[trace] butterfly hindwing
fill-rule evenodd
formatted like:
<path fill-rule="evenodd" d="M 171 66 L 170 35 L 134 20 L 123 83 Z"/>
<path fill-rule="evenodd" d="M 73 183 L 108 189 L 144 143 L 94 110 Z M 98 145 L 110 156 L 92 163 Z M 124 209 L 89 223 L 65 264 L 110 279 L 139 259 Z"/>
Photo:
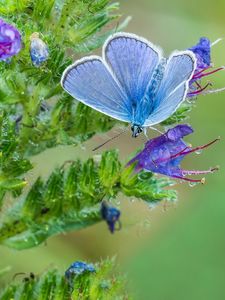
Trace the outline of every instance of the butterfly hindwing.
<path fill-rule="evenodd" d="M 185 100 L 186 96 L 189 86 L 189 82 L 193 75 L 194 71 L 196 67 L 196 61 L 195 57 L 193 53 L 189 51 L 185 51 L 181 52 L 176 52 L 172 54 L 168 60 L 164 73 L 163 78 L 158 91 L 154 99 L 153 108 L 152 112 L 145 122 L 143 126 L 149 126 L 160 123 L 166 119 L 174 113 L 181 103 Z"/>
<path fill-rule="evenodd" d="M 115 80 L 111 72 L 99 56 L 91 56 L 83 59 L 68 67 L 64 72 L 61 82 L 64 89 L 72 96 L 81 102 L 103 113 L 121 121 L 130 122 L 130 113 L 127 107 L 128 101 L 127 97 L 123 90 Z"/>

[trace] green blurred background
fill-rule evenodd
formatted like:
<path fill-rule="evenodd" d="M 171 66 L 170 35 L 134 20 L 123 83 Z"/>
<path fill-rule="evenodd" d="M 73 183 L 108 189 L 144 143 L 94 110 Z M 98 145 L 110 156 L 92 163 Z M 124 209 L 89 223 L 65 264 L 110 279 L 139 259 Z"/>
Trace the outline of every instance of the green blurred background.
<path fill-rule="evenodd" d="M 19 272 L 33 272 L 37 274 L 51 266 L 58 265 L 63 271 L 73 260 L 86 260 L 95 262 L 101 258 L 115 255 L 122 271 L 127 274 L 132 289 L 137 299 L 168 300 L 220 300 L 225 299 L 225 165 L 224 141 L 225 136 L 225 93 L 198 97 L 195 107 L 190 115 L 190 122 L 195 129 L 195 133 L 186 139 L 194 145 L 203 144 L 219 136 L 222 138 L 220 142 L 205 151 L 200 155 L 192 154 L 183 164 L 188 168 L 205 169 L 211 166 L 220 165 L 220 171 L 207 177 L 206 185 L 198 185 L 192 188 L 187 184 L 178 183 L 175 187 L 179 190 L 179 202 L 175 205 L 165 206 L 163 203 L 153 210 L 143 203 L 122 198 L 117 199 L 121 201 L 123 230 L 112 235 L 108 232 L 106 224 L 102 223 L 87 229 L 51 238 L 45 244 L 33 249 L 17 252 L 4 247 L 0 247 L 0 270 L 8 265 L 12 267 L 8 275 L 0 279 L 2 284 L 12 278 L 12 274 Z M 201 36 L 207 36 L 213 41 L 225 35 L 225 4 L 224 0 L 211 1 L 207 0 L 189 1 L 172 0 L 168 1 L 130 0 L 121 2 L 121 11 L 124 16 L 130 15 L 134 17 L 126 30 L 142 35 L 162 47 L 167 55 L 174 49 L 182 50 L 195 44 Z M 29 181 L 32 182 L 37 175 L 47 176 L 53 167 L 61 163 L 66 159 L 73 159 L 78 156 L 85 158 L 91 154 L 92 145 L 96 145 L 106 137 L 106 136 L 96 137 L 82 148 L 62 147 L 48 151 L 34 158 L 35 168 L 30 174 Z M 126 137 L 108 146 L 121 148 L 121 158 L 125 159 L 139 145 L 143 144 L 143 137 L 132 141 L 128 132 Z M 225 64 L 225 40 L 213 47 L 213 61 L 217 67 Z M 225 86 L 225 73 L 221 72 L 211 77 L 214 87 L 220 87 Z"/>

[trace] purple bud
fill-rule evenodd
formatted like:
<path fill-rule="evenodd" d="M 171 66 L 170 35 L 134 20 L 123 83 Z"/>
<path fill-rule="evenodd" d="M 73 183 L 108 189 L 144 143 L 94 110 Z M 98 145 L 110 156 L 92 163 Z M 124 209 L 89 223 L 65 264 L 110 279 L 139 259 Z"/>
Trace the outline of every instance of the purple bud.
<path fill-rule="evenodd" d="M 111 233 L 114 233 L 115 229 L 115 226 L 117 222 L 119 225 L 119 230 L 121 226 L 119 219 L 120 217 L 120 212 L 117 208 L 110 206 L 104 201 L 103 201 L 101 205 L 101 211 L 102 219 L 106 221 L 108 225 L 108 227 Z"/>
<path fill-rule="evenodd" d="M 31 59 L 35 67 L 40 67 L 40 65 L 48 59 L 49 55 L 49 51 L 47 46 L 39 37 L 39 33 L 36 33 L 36 32 L 32 34 L 30 38 L 31 42 L 30 47 L 30 53 Z"/>
<path fill-rule="evenodd" d="M 18 54 L 22 47 L 21 36 L 18 30 L 12 25 L 5 22 L 1 19 L 0 20 L 0 60 L 5 61 L 15 55 Z"/>
<path fill-rule="evenodd" d="M 209 39 L 205 37 L 202 37 L 197 44 L 190 48 L 188 49 L 190 50 L 194 53 L 197 59 L 197 69 L 204 69 L 210 67 L 211 63 L 211 44 Z"/>

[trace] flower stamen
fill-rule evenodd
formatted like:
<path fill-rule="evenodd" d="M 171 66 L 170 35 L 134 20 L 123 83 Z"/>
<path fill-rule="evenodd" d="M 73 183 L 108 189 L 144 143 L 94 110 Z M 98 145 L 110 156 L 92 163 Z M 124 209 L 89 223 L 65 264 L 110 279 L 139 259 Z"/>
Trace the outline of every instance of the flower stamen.
<path fill-rule="evenodd" d="M 203 73 L 203 72 L 211 68 L 210 66 L 205 68 L 204 68 L 200 71 L 194 74 L 192 78 L 193 79 L 195 79 L 197 77 L 199 77 L 197 76 Z"/>
<path fill-rule="evenodd" d="M 212 141 L 207 144 L 200 146 L 197 147 L 192 149 L 191 150 L 186 152 L 182 152 L 181 155 L 185 155 L 190 153 L 195 152 L 199 150 L 201 150 L 208 147 L 209 146 L 220 140 L 220 138 L 218 138 Z"/>
<path fill-rule="evenodd" d="M 204 184 L 205 182 L 205 178 L 197 179 L 188 178 L 180 176 L 174 175 L 173 176 L 173 177 L 179 179 L 190 182 L 196 183 L 200 183 Z"/>
<path fill-rule="evenodd" d="M 212 85 L 210 82 L 208 83 L 203 87 L 202 87 L 199 85 L 201 88 L 193 92 L 188 93 L 188 96 L 198 95 L 200 93 L 205 90 L 208 86 L 212 86 Z"/>
<path fill-rule="evenodd" d="M 182 170 L 183 175 L 194 175 L 207 174 L 212 173 L 219 170 L 219 168 L 217 167 L 213 167 L 215 168 L 211 168 L 208 170 Z"/>
<path fill-rule="evenodd" d="M 225 68 L 223 67 L 219 67 L 221 68 L 218 68 L 212 71 L 205 73 L 203 73 L 204 71 L 208 69 L 209 68 L 204 69 L 198 73 L 195 74 L 192 79 L 199 79 L 206 76 L 213 74 L 221 70 L 224 70 Z"/>

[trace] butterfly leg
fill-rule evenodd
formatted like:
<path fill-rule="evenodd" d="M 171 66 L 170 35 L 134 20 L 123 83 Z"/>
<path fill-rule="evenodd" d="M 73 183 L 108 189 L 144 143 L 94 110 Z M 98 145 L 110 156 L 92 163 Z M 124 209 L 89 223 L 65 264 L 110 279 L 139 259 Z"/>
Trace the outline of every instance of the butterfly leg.
<path fill-rule="evenodd" d="M 149 139 L 149 138 L 147 134 L 147 127 L 144 127 L 143 130 L 143 132 L 145 136 L 147 139 L 148 141 Z"/>
<path fill-rule="evenodd" d="M 150 127 L 152 126 L 148 127 L 153 130 L 159 132 L 157 133 L 163 134 L 163 132 L 162 132 L 156 128 L 154 127 Z"/>

